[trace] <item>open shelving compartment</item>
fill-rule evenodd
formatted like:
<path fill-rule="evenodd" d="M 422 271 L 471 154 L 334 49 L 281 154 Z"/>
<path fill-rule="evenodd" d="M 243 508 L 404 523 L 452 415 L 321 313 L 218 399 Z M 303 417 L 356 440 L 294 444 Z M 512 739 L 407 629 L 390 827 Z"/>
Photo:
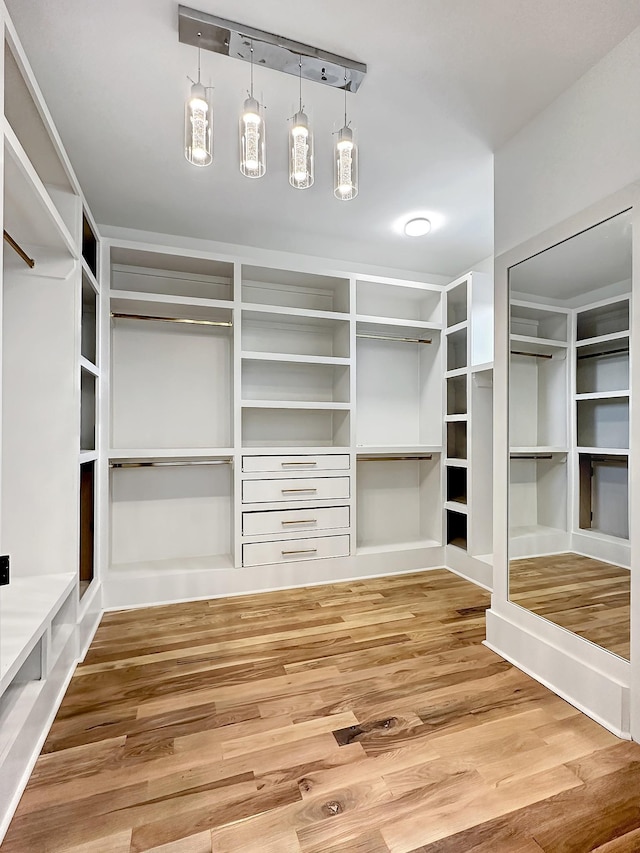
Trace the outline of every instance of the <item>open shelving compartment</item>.
<path fill-rule="evenodd" d="M 569 328 L 568 323 L 568 312 L 555 309 L 550 307 L 512 300 L 510 308 L 510 330 L 512 338 L 519 339 L 534 339 L 538 342 L 545 341 L 558 344 L 567 344 Z"/>
<path fill-rule="evenodd" d="M 441 334 L 439 329 L 424 330 L 408 326 L 390 328 L 366 321 L 359 320 L 356 325 L 357 342 L 356 355 L 356 443 L 358 447 L 383 446 L 441 446 L 442 392 Z"/>
<path fill-rule="evenodd" d="M 23 65 L 18 52 L 12 43 L 11 36 L 7 30 L 4 45 L 4 130 L 11 147 L 21 158 L 29 161 L 40 184 L 40 190 L 47 203 L 52 204 L 63 228 L 69 246 L 74 245 L 80 232 L 81 212 L 81 200 L 73 184 L 61 150 L 49 131 L 29 73 Z M 38 245 L 33 241 L 29 241 L 32 245 Z"/>
<path fill-rule="evenodd" d="M 522 450 L 512 450 L 510 462 L 509 514 L 510 544 L 510 559 L 544 554 L 561 552 L 569 548 L 570 538 L 568 531 L 568 486 L 567 453 L 533 449 L 529 452 Z"/>
<path fill-rule="evenodd" d="M 581 531 L 588 531 L 625 540 L 629 540 L 629 458 L 627 454 L 614 454 L 594 451 L 590 453 L 579 453 L 579 527 Z"/>
<path fill-rule="evenodd" d="M 467 281 L 465 279 L 455 286 L 450 288 L 446 292 L 447 328 L 451 328 L 469 320 L 468 311 L 468 305 L 469 295 Z M 450 365 L 448 369 L 453 369 Z"/>
<path fill-rule="evenodd" d="M 530 348 L 521 341 L 514 341 L 512 336 L 510 364 L 509 421 L 512 447 L 555 447 L 566 449 L 568 442 L 568 392 L 567 347 L 551 345 L 545 346 L 539 342 Z"/>
<path fill-rule="evenodd" d="M 578 343 L 576 350 L 576 394 L 590 394 L 629 391 L 629 332 L 626 332 L 603 336 L 595 340 L 589 339 Z"/>
<path fill-rule="evenodd" d="M 413 284 L 388 283 L 364 280 L 356 280 L 356 312 L 359 320 L 372 322 L 388 320 L 409 326 L 413 323 L 424 323 L 426 327 L 440 327 L 442 320 L 441 309 L 442 289 L 438 287 L 431 287 L 417 283 Z"/>
<path fill-rule="evenodd" d="M 242 265 L 242 304 L 247 305 L 258 305 L 349 314 L 349 280 L 344 278 L 286 270 L 280 270 L 248 265 Z"/>
<path fill-rule="evenodd" d="M 230 456 L 212 454 L 200 457 L 144 458 L 111 462 L 111 571 L 124 577 L 158 576 L 192 570 L 206 570 L 232 567 L 233 474 Z"/>
<path fill-rule="evenodd" d="M 597 338 L 629 331 L 630 326 L 629 297 L 624 297 L 618 300 L 608 301 L 602 304 L 578 310 L 576 317 L 576 338 L 577 342 L 585 341 L 591 338 Z"/>
<path fill-rule="evenodd" d="M 435 547 L 441 545 L 441 512 L 440 453 L 422 454 L 373 454 L 363 451 L 358 453 L 356 474 L 357 544 L 357 554 Z"/>

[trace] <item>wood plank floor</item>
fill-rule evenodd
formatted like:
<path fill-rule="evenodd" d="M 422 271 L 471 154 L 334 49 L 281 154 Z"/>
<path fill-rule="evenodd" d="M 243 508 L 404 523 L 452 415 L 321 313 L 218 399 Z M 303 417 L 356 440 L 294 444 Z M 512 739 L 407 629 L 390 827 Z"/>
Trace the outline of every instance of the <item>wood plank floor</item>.
<path fill-rule="evenodd" d="M 510 562 L 509 587 L 511 600 L 518 604 L 628 660 L 630 656 L 630 570 L 572 553 L 563 553 L 554 555 L 515 560 Z"/>
<path fill-rule="evenodd" d="M 106 614 L 84 664 L 78 667 L 1 850 L 5 853 L 399 853 L 567 853 L 639 851 L 640 847 L 640 746 L 621 741 L 481 645 L 488 594 L 443 569 L 414 575 Z"/>

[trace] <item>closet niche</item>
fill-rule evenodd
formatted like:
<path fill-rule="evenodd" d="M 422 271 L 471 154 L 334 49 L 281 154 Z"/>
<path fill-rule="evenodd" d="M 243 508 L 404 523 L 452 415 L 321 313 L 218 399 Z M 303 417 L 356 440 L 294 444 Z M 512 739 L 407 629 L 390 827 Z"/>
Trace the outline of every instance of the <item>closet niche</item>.
<path fill-rule="evenodd" d="M 509 422 L 510 465 L 509 524 L 509 598 L 514 603 L 628 660 L 630 636 L 629 415 L 630 300 L 632 261 L 631 211 L 625 211 L 509 268 L 510 303 Z"/>

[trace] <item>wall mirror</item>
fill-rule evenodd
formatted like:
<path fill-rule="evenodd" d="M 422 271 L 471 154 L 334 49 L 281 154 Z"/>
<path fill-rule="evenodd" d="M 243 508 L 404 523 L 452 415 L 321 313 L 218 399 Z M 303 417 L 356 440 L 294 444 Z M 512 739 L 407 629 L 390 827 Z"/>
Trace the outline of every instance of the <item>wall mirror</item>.
<path fill-rule="evenodd" d="M 632 256 L 631 210 L 627 210 L 509 268 L 510 308 L 509 419 L 510 464 L 509 519 L 509 600 L 625 659 L 629 660 L 630 596 L 629 490 L 630 314 Z"/>

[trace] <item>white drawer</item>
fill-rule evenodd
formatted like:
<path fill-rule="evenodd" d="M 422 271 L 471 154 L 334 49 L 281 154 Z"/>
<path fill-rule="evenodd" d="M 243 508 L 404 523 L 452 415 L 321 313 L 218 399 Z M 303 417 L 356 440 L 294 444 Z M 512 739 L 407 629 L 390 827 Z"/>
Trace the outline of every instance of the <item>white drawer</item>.
<path fill-rule="evenodd" d="M 271 472 L 310 473 L 323 470 L 350 470 L 350 458 L 348 454 L 331 454 L 326 455 L 252 456 L 242 456 L 242 470 L 246 472 Z"/>
<path fill-rule="evenodd" d="M 280 479 L 274 480 L 244 480 L 242 484 L 242 498 L 245 503 L 258 503 L 303 500 L 318 499 L 344 499 L 349 498 L 349 477 L 319 477 L 315 478 Z"/>
<path fill-rule="evenodd" d="M 297 539 L 275 542 L 267 542 L 248 544 L 243 544 L 243 566 L 294 562 L 304 560 L 349 556 L 349 535 L 339 535 L 304 539 Z"/>
<path fill-rule="evenodd" d="M 276 533 L 294 533 L 298 531 L 321 530 L 349 527 L 349 507 L 330 507 L 307 509 L 281 510 L 244 512 L 242 516 L 242 527 L 244 535 L 266 535 Z"/>

